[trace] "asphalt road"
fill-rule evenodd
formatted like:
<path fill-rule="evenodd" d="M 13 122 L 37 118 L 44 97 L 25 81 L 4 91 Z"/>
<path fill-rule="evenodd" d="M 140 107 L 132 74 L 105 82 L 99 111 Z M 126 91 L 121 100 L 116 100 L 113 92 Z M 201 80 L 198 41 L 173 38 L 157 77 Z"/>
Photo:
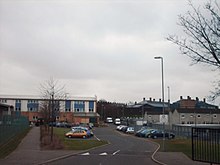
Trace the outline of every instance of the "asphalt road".
<path fill-rule="evenodd" d="M 51 163 L 49 164 L 58 165 L 62 164 L 64 165 L 68 164 L 79 165 L 86 165 L 90 164 L 95 165 L 113 165 L 111 164 L 118 165 L 123 164 L 128 165 L 132 165 L 136 164 L 140 165 L 149 164 L 154 165 L 158 164 L 156 163 L 151 160 L 151 156 L 155 150 L 156 149 L 156 145 L 150 142 L 149 142 L 145 139 L 139 138 L 121 133 L 115 130 L 116 126 L 112 125 L 108 127 L 98 128 L 94 128 L 94 133 L 98 139 L 105 140 L 109 141 L 110 144 L 105 146 L 94 149 L 63 159 Z"/>

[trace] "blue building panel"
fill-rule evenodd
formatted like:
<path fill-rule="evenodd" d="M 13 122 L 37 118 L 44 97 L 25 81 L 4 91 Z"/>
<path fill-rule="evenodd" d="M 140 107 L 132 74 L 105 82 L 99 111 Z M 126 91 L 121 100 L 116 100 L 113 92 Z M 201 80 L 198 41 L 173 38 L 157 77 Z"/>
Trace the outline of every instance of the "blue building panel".
<path fill-rule="evenodd" d="M 74 108 L 76 112 L 84 112 L 85 110 L 85 102 L 83 101 L 75 101 L 74 104 Z"/>
<path fill-rule="evenodd" d="M 89 109 L 94 109 L 94 101 L 89 101 Z"/>
<path fill-rule="evenodd" d="M 69 100 L 65 101 L 65 107 L 66 109 L 70 109 L 71 107 L 71 102 L 72 101 Z"/>
<path fill-rule="evenodd" d="M 30 111 L 38 111 L 39 105 L 39 103 L 37 102 L 28 102 L 27 105 L 27 109 Z"/>

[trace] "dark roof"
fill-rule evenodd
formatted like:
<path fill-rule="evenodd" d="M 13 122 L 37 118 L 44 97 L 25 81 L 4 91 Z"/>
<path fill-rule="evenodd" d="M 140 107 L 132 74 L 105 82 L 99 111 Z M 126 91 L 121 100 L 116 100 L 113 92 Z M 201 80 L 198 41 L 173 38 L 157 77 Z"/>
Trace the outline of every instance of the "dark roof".
<path fill-rule="evenodd" d="M 218 106 L 206 103 L 207 102 L 196 100 L 192 100 L 195 101 L 195 108 L 198 109 L 218 109 Z M 179 100 L 177 101 L 172 104 L 171 105 L 171 109 L 176 110 L 174 109 L 181 108 L 180 106 L 181 102 L 181 101 L 182 100 Z M 187 101 L 187 99 L 182 99 L 185 101 Z"/>
<path fill-rule="evenodd" d="M 163 102 L 157 101 L 149 101 L 145 100 L 136 104 L 126 106 L 128 107 L 126 108 L 140 108 L 140 107 L 148 105 L 155 108 L 163 108 Z M 167 108 L 168 108 L 168 103 L 166 102 L 164 102 L 164 107 Z"/>

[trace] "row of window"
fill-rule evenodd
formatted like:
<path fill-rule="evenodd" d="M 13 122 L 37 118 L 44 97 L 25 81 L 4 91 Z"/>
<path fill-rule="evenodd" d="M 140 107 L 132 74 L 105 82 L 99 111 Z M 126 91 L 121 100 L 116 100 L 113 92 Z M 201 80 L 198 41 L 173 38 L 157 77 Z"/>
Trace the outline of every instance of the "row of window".
<path fill-rule="evenodd" d="M 38 108 L 34 107 L 30 107 L 29 106 L 28 111 L 38 111 Z"/>
<path fill-rule="evenodd" d="M 217 114 L 211 114 L 213 115 L 207 114 L 206 115 L 207 117 L 211 117 L 212 115 L 213 118 L 217 118 Z M 201 118 L 201 115 L 199 114 L 196 115 L 198 117 L 196 118 Z M 185 115 L 183 114 L 182 113 L 181 118 L 185 118 Z M 192 118 L 196 116 L 194 115 L 190 115 L 191 119 Z"/>
<path fill-rule="evenodd" d="M 220 124 L 220 122 L 213 122 L 207 121 L 199 122 L 189 121 L 185 122 L 187 121 L 182 121 L 181 124 L 196 124 L 194 123 L 199 124 Z"/>
<path fill-rule="evenodd" d="M 74 111 L 77 112 L 85 112 L 85 109 L 83 108 L 75 108 Z M 67 112 L 71 112 L 71 109 L 70 108 L 66 108 L 65 111 Z M 93 108 L 89 108 L 89 112 L 93 112 L 95 110 Z"/>
<path fill-rule="evenodd" d="M 38 100 L 28 100 L 28 103 L 38 103 Z M 21 100 L 15 100 L 16 103 L 21 103 Z M 7 101 L 7 100 L 6 99 L 6 101 Z"/>

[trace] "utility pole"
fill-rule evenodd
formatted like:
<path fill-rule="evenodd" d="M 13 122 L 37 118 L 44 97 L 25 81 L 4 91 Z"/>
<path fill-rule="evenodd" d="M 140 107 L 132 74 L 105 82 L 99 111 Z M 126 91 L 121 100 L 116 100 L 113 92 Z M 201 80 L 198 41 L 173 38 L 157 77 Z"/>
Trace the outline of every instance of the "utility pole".
<path fill-rule="evenodd" d="M 162 82 L 162 98 L 163 108 L 162 115 L 163 129 L 163 143 L 162 148 L 163 146 L 163 151 L 165 151 L 165 145 L 164 147 L 165 143 L 164 145 L 165 141 L 165 110 L 164 95 L 164 78 L 163 63 L 163 57 L 159 57 L 161 56 L 157 57 L 154 57 L 154 59 L 160 59 L 161 61 L 161 68 Z"/>

